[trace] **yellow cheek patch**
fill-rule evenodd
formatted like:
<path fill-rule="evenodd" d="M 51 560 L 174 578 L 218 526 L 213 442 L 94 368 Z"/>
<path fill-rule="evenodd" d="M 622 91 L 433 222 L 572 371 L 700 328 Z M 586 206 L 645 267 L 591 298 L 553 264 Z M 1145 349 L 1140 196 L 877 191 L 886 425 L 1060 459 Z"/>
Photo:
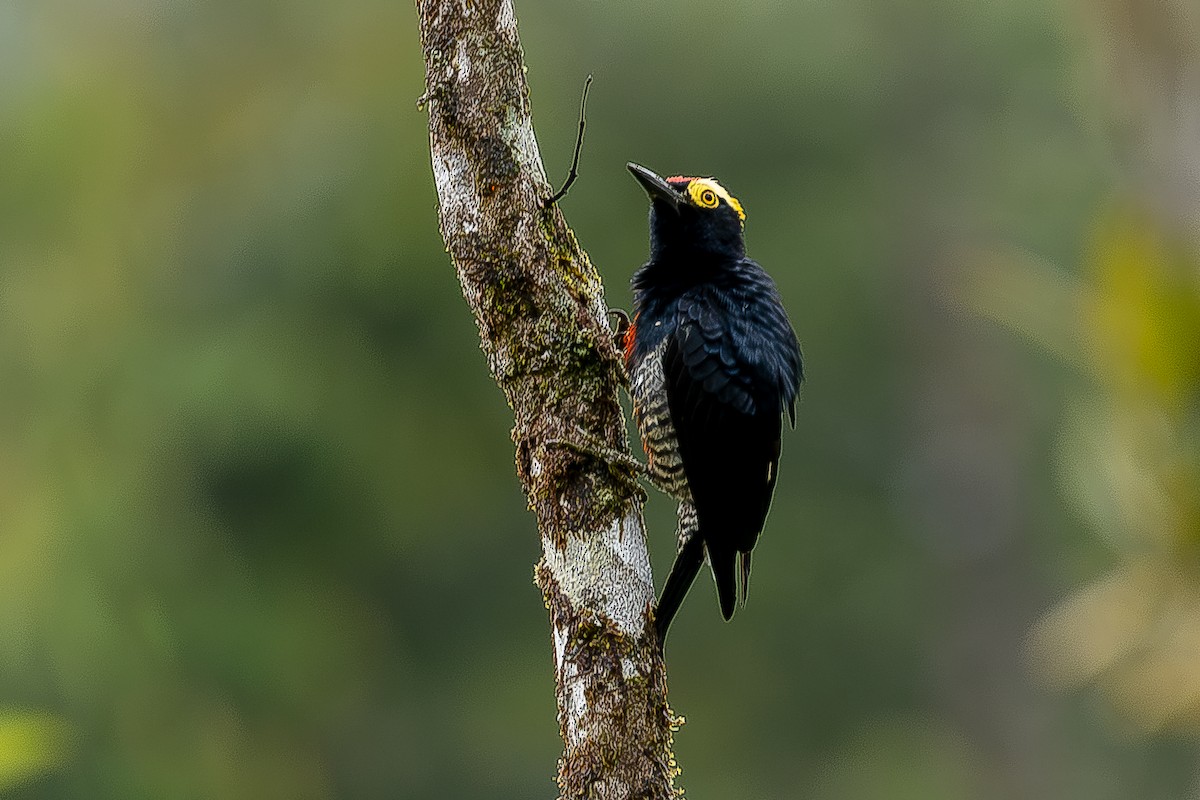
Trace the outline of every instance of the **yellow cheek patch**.
<path fill-rule="evenodd" d="M 739 201 L 735 198 L 714 179 L 710 178 L 695 178 L 687 186 L 688 194 L 695 205 L 704 208 L 716 208 L 722 198 L 736 212 L 740 219 L 744 223 L 746 215 Z"/>

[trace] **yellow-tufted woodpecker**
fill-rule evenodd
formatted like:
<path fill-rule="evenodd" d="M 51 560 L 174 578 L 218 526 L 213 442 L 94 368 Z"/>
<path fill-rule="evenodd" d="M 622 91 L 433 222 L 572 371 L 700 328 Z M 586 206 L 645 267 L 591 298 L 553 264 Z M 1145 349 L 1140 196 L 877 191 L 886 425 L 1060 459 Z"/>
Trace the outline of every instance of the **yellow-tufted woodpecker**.
<path fill-rule="evenodd" d="M 783 413 L 794 423 L 796 399 L 803 374 L 800 348 L 772 278 L 744 252 L 744 212 L 741 203 L 712 178 L 664 177 L 631 162 L 629 169 L 650 197 L 650 257 L 633 277 L 634 316 L 624 341 L 635 415 L 653 484 L 679 501 L 679 550 L 657 606 L 656 627 L 661 641 L 707 556 L 712 570 L 723 618 L 731 619 L 739 594 L 744 605 L 750 573 L 751 553 L 764 526 L 778 475 Z"/>

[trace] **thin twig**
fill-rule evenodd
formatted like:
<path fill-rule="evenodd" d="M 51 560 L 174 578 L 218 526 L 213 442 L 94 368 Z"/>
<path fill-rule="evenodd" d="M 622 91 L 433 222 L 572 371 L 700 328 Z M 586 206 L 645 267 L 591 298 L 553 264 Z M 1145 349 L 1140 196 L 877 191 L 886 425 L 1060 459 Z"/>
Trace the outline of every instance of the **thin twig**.
<path fill-rule="evenodd" d="M 571 186 L 578 176 L 577 170 L 584 138 L 586 119 L 586 105 L 590 86 L 594 77 L 589 73 L 585 82 L 581 100 L 578 133 L 572 163 L 569 173 L 562 187 L 551 197 L 543 202 L 542 207 L 547 208 L 565 196 Z"/>

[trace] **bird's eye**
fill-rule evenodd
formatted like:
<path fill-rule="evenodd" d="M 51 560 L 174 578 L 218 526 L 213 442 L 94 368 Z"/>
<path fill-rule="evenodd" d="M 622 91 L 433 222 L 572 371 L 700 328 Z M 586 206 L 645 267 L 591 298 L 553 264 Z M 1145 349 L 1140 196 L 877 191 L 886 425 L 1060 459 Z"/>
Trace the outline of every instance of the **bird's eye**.
<path fill-rule="evenodd" d="M 714 188 L 705 181 L 695 181 L 688 186 L 688 191 L 694 203 L 698 206 L 704 208 L 716 208 L 719 204 L 719 197 Z"/>

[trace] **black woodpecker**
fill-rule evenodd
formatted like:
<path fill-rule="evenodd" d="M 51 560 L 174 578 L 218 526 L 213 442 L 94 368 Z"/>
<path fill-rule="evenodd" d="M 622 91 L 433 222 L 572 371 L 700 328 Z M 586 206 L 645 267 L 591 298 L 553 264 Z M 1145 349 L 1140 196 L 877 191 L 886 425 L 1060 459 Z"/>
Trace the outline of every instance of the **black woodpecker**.
<path fill-rule="evenodd" d="M 679 551 L 657 606 L 656 627 L 661 641 L 708 554 L 724 620 L 732 618 L 739 593 L 745 604 L 753 549 L 764 526 L 778 474 L 783 413 L 795 424 L 795 402 L 803 373 L 800 348 L 772 278 L 745 253 L 743 206 L 713 178 L 683 177 L 664 178 L 632 162 L 628 168 L 650 196 L 650 257 L 633 276 L 634 316 L 624 341 L 635 416 L 653 484 L 679 501 Z"/>

